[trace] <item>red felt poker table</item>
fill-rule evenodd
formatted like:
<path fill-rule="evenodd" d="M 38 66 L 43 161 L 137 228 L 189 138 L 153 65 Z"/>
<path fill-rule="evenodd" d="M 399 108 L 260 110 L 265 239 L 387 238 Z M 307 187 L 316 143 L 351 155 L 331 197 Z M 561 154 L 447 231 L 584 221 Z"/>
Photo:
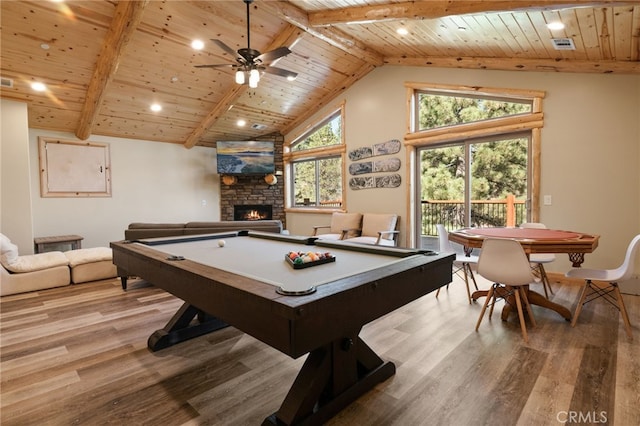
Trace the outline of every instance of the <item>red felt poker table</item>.
<path fill-rule="evenodd" d="M 567 253 L 574 267 L 578 267 L 584 262 L 584 253 L 591 253 L 598 247 L 599 236 L 580 232 L 549 229 L 494 227 L 486 227 L 482 228 L 464 228 L 449 233 L 449 239 L 464 246 L 466 249 L 481 248 L 485 238 L 506 238 L 518 240 L 527 254 L 536 253 Z"/>

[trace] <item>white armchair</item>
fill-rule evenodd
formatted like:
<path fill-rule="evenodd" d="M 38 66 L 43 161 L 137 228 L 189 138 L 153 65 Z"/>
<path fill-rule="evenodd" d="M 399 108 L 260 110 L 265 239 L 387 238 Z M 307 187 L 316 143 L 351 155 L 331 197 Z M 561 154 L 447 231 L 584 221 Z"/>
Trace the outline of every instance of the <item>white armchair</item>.
<path fill-rule="evenodd" d="M 334 212 L 332 216 L 330 225 L 322 225 L 314 226 L 312 236 L 316 236 L 320 239 L 337 240 L 341 240 L 359 235 L 360 234 L 362 219 L 362 214 L 358 213 L 344 213 Z M 324 233 L 320 233 L 320 230 L 329 231 Z"/>
<path fill-rule="evenodd" d="M 347 239 L 349 242 L 390 246 L 397 246 L 397 237 L 399 233 L 397 229 L 399 222 L 399 217 L 394 214 L 380 214 L 364 213 L 362 220 L 362 230 L 359 236 Z"/>

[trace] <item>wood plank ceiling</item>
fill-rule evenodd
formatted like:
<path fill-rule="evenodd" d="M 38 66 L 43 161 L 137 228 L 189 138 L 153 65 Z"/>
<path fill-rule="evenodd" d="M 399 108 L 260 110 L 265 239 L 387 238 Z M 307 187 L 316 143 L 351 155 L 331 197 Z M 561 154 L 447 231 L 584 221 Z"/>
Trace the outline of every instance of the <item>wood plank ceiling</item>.
<path fill-rule="evenodd" d="M 278 1 L 256 0 L 251 6 L 251 47 L 263 52 L 287 45 L 293 52 L 277 61 L 277 66 L 299 73 L 295 82 L 270 74 L 263 75 L 256 90 L 235 83 L 232 68 L 201 69 L 194 65 L 234 62 L 232 58 L 209 39 L 220 39 L 234 50 L 247 47 L 246 6 L 242 1 L 47 1 L 1 1 L 1 98 L 28 102 L 29 127 L 73 133 L 83 141 L 95 134 L 196 146 L 214 146 L 217 140 L 247 139 L 276 132 L 287 133 L 372 70 L 385 64 L 433 67 L 593 73 L 640 74 L 640 1 L 530 0 L 526 1 L 460 0 L 433 0 L 406 2 L 390 0 L 334 0 Z M 576 50 L 555 50 L 553 39 L 571 38 Z M 549 30 L 546 25 L 556 20 L 565 23 L 564 30 Z M 47 91 L 35 93 L 31 88 L 33 82 L 46 83 Z M 206 41 L 203 51 L 190 48 L 193 39 Z M 163 105 L 161 112 L 151 112 L 151 103 Z M 401 25 L 409 31 L 405 36 L 395 32 Z M 241 118 L 248 124 L 240 128 L 237 123 Z"/>

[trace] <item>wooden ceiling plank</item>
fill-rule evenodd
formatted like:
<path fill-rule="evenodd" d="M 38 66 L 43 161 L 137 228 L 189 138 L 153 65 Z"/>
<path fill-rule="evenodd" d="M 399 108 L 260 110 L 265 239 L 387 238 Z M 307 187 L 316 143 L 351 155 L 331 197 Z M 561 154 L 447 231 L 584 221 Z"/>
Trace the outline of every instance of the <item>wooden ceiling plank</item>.
<path fill-rule="evenodd" d="M 612 26 L 615 30 L 615 36 L 613 37 L 614 49 L 614 56 L 615 60 L 620 60 L 627 61 L 632 59 L 632 52 L 633 28 L 632 15 L 629 13 L 617 13 L 614 11 L 612 18 L 614 22 Z"/>
<path fill-rule="evenodd" d="M 611 9 L 602 8 L 604 9 L 595 9 L 595 15 L 600 41 L 601 60 L 614 60 L 614 47 L 612 42 L 613 36 L 613 15 Z"/>
<path fill-rule="evenodd" d="M 561 8 L 582 7 L 609 7 L 617 5 L 634 4 L 628 1 L 599 1 L 577 0 L 532 0 L 524 2 L 524 6 L 518 7 L 518 2 L 511 1 L 493 0 L 480 1 L 474 0 L 432 0 L 418 2 L 412 1 L 397 3 L 381 4 L 308 12 L 308 23 L 313 27 L 325 27 L 340 24 L 358 24 L 396 20 L 423 19 L 433 19 L 447 16 L 494 12 L 536 10 L 545 10 Z"/>
<path fill-rule="evenodd" d="M 632 28 L 633 34 L 631 50 L 631 61 L 640 61 L 640 8 L 634 8 L 632 12 Z"/>
<path fill-rule="evenodd" d="M 233 85 L 231 90 L 227 91 L 220 102 L 217 103 L 214 109 L 210 111 L 202 122 L 198 124 L 187 138 L 184 143 L 185 148 L 191 148 L 197 144 L 201 136 L 221 118 L 226 113 L 236 100 L 240 96 L 248 89 L 247 85 Z M 282 32 L 275 37 L 271 44 L 267 47 L 266 51 L 270 51 L 281 46 L 295 46 L 303 35 L 296 26 L 289 24 Z M 277 61 L 272 62 L 274 65 Z"/>
<path fill-rule="evenodd" d="M 80 140 L 85 140 L 90 136 L 92 128 L 100 111 L 101 104 L 109 84 L 117 70 L 121 58 L 127 45 L 131 39 L 142 17 L 144 9 L 149 0 L 140 1 L 120 1 L 116 7 L 112 24 L 103 43 L 102 51 L 96 64 L 95 70 L 87 91 L 86 97 L 76 135 Z"/>
<path fill-rule="evenodd" d="M 385 63 L 392 65 L 456 68 L 471 69 L 505 70 L 510 71 L 523 71 L 591 73 L 640 74 L 640 62 L 610 61 L 589 61 L 554 59 L 538 59 L 522 58 L 506 59 L 502 58 L 442 57 L 414 58 L 394 57 L 385 58 Z"/>

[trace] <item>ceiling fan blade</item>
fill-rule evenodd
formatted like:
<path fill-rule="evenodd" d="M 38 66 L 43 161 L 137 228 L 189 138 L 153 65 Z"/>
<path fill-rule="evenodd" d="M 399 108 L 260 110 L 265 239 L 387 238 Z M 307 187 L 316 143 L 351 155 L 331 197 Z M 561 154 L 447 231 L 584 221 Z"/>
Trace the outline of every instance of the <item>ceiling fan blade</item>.
<path fill-rule="evenodd" d="M 216 39 L 211 39 L 214 43 L 218 45 L 220 48 L 234 57 L 236 61 L 243 63 L 243 64 L 246 63 L 246 59 L 241 55 L 226 44 L 220 40 Z"/>
<path fill-rule="evenodd" d="M 291 53 L 291 51 L 287 46 L 282 46 L 271 51 L 263 53 L 255 58 L 254 61 L 256 63 L 260 63 L 264 64 L 269 63 L 275 60 L 287 55 Z"/>
<path fill-rule="evenodd" d="M 209 64 L 207 65 L 195 65 L 196 68 L 221 68 L 230 67 L 232 68 L 237 66 L 234 64 Z"/>
<path fill-rule="evenodd" d="M 265 66 L 264 69 L 265 72 L 292 79 L 296 78 L 298 74 L 294 72 L 280 68 L 271 66 Z"/>

